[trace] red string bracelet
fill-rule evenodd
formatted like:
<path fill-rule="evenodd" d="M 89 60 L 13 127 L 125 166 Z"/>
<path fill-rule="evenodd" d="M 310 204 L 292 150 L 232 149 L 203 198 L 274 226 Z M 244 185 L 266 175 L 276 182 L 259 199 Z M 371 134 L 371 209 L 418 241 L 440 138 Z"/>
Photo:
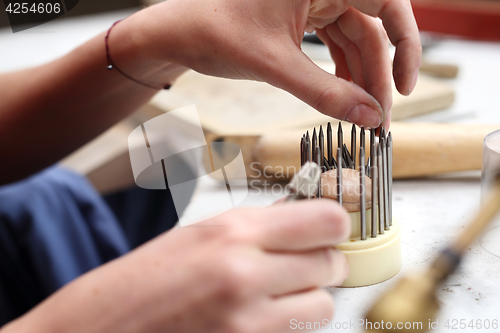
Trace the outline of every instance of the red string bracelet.
<path fill-rule="evenodd" d="M 164 89 L 169 89 L 171 88 L 171 84 L 167 84 L 166 86 L 162 87 L 160 87 L 148 84 L 140 81 L 128 75 L 118 68 L 111 58 L 109 52 L 108 38 L 113 27 L 120 22 L 122 21 L 120 20 L 114 23 L 109 29 L 105 38 L 105 44 L 107 60 L 108 64 L 107 69 L 110 70 L 115 69 L 121 74 L 125 77 L 136 83 L 144 86 L 150 88 L 157 90 Z"/>

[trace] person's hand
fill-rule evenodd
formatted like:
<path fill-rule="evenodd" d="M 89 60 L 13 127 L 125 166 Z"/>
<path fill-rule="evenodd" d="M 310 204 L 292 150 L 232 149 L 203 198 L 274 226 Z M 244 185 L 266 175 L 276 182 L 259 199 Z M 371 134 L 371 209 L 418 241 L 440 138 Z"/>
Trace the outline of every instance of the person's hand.
<path fill-rule="evenodd" d="M 348 274 L 346 259 L 334 246 L 348 238 L 350 231 L 349 215 L 335 202 L 330 200 L 314 200 L 295 203 L 286 203 L 258 209 L 237 209 L 193 226 L 176 229 L 159 237 L 127 255 L 81 277 L 55 294 L 22 319 L 12 323 L 4 332 L 36 332 L 35 327 L 51 332 L 142 332 L 260 332 L 258 333 L 290 331 L 290 321 L 294 319 L 300 322 L 315 322 L 332 319 L 333 303 L 331 295 L 319 287 L 340 285 Z"/>
<path fill-rule="evenodd" d="M 166 60 L 188 67 L 205 74 L 230 78 L 264 81 L 289 92 L 325 114 L 371 128 L 378 127 L 386 118 L 386 126 L 390 125 L 388 114 L 392 104 L 391 87 L 391 64 L 388 49 L 387 34 L 396 48 L 393 71 L 397 89 L 403 94 L 408 95 L 415 86 L 421 54 L 420 40 L 409 0 L 205 0 L 170 0 L 137 13 L 123 22 L 135 26 L 133 38 L 138 41 L 142 55 L 159 63 Z M 315 65 L 299 48 L 306 29 L 310 31 L 315 30 L 328 47 L 337 66 L 336 76 L 327 73 Z M 116 46 L 120 38 L 115 38 Z"/>

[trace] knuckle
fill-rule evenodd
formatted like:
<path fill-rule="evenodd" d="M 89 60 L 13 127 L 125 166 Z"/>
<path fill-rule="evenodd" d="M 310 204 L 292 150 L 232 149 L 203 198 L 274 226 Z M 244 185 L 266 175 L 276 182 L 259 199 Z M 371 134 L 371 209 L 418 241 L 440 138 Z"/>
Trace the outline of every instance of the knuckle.
<path fill-rule="evenodd" d="M 225 217 L 226 224 L 228 227 L 226 231 L 225 237 L 227 242 L 238 244 L 246 244 L 254 240 L 254 230 L 251 223 L 248 222 L 255 219 L 252 216 L 253 212 L 249 210 L 235 210 L 228 213 Z"/>
<path fill-rule="evenodd" d="M 322 289 L 318 291 L 316 306 L 318 318 L 331 318 L 333 317 L 334 309 L 334 301 L 330 293 L 325 290 Z"/>
<path fill-rule="evenodd" d="M 333 103 L 338 100 L 340 96 L 338 88 L 330 86 L 322 91 L 318 96 L 312 106 L 319 111 L 335 117 L 339 118 L 339 108 L 336 106 L 340 104 Z"/>
<path fill-rule="evenodd" d="M 320 216 L 318 217 L 329 222 L 328 225 L 332 227 L 330 230 L 335 236 L 339 236 L 341 238 L 348 238 L 350 234 L 351 230 L 351 226 L 350 217 L 346 210 L 342 209 L 339 205 L 330 205 L 324 207 L 326 208 L 319 211 Z"/>
<path fill-rule="evenodd" d="M 221 297 L 236 302 L 240 302 L 250 298 L 259 290 L 262 284 L 262 274 L 259 274 L 258 270 L 255 265 L 246 259 L 238 258 L 234 255 L 230 255 L 222 260 L 218 268 L 221 282 L 219 285 L 218 292 Z"/>
<path fill-rule="evenodd" d="M 348 274 L 348 270 L 347 261 L 345 255 L 339 250 L 334 248 L 330 248 L 327 259 L 328 263 L 328 273 L 329 277 L 328 282 L 328 286 L 340 285 L 346 278 Z"/>

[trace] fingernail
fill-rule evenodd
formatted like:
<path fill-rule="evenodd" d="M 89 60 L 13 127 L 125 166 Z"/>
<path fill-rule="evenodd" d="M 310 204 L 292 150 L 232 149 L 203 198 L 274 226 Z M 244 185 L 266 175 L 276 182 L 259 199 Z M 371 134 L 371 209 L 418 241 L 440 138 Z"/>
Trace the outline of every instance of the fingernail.
<path fill-rule="evenodd" d="M 419 71 L 418 69 L 417 69 L 414 74 L 410 83 L 409 90 L 408 89 L 408 94 L 410 94 L 414 89 L 416 85 L 418 79 Z"/>
<path fill-rule="evenodd" d="M 382 120 L 379 112 L 375 109 L 365 104 L 359 104 L 354 107 L 347 113 L 346 120 L 350 122 L 358 125 L 362 125 L 369 128 L 375 128 L 379 126 Z"/>

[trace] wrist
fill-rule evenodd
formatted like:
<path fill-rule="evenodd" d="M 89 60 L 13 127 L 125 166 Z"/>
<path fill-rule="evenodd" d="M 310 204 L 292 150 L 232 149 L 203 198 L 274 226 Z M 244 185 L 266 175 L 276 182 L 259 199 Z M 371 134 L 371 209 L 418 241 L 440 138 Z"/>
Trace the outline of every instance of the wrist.
<path fill-rule="evenodd" d="M 140 15 L 136 14 L 119 22 L 111 27 L 105 40 L 108 64 L 113 66 L 115 70 L 117 70 L 130 79 L 144 83 L 143 85 L 160 88 L 171 84 L 174 80 L 188 69 L 181 65 L 168 60 L 168 57 L 160 58 L 153 53 L 154 44 L 150 39 L 151 33 Z"/>

